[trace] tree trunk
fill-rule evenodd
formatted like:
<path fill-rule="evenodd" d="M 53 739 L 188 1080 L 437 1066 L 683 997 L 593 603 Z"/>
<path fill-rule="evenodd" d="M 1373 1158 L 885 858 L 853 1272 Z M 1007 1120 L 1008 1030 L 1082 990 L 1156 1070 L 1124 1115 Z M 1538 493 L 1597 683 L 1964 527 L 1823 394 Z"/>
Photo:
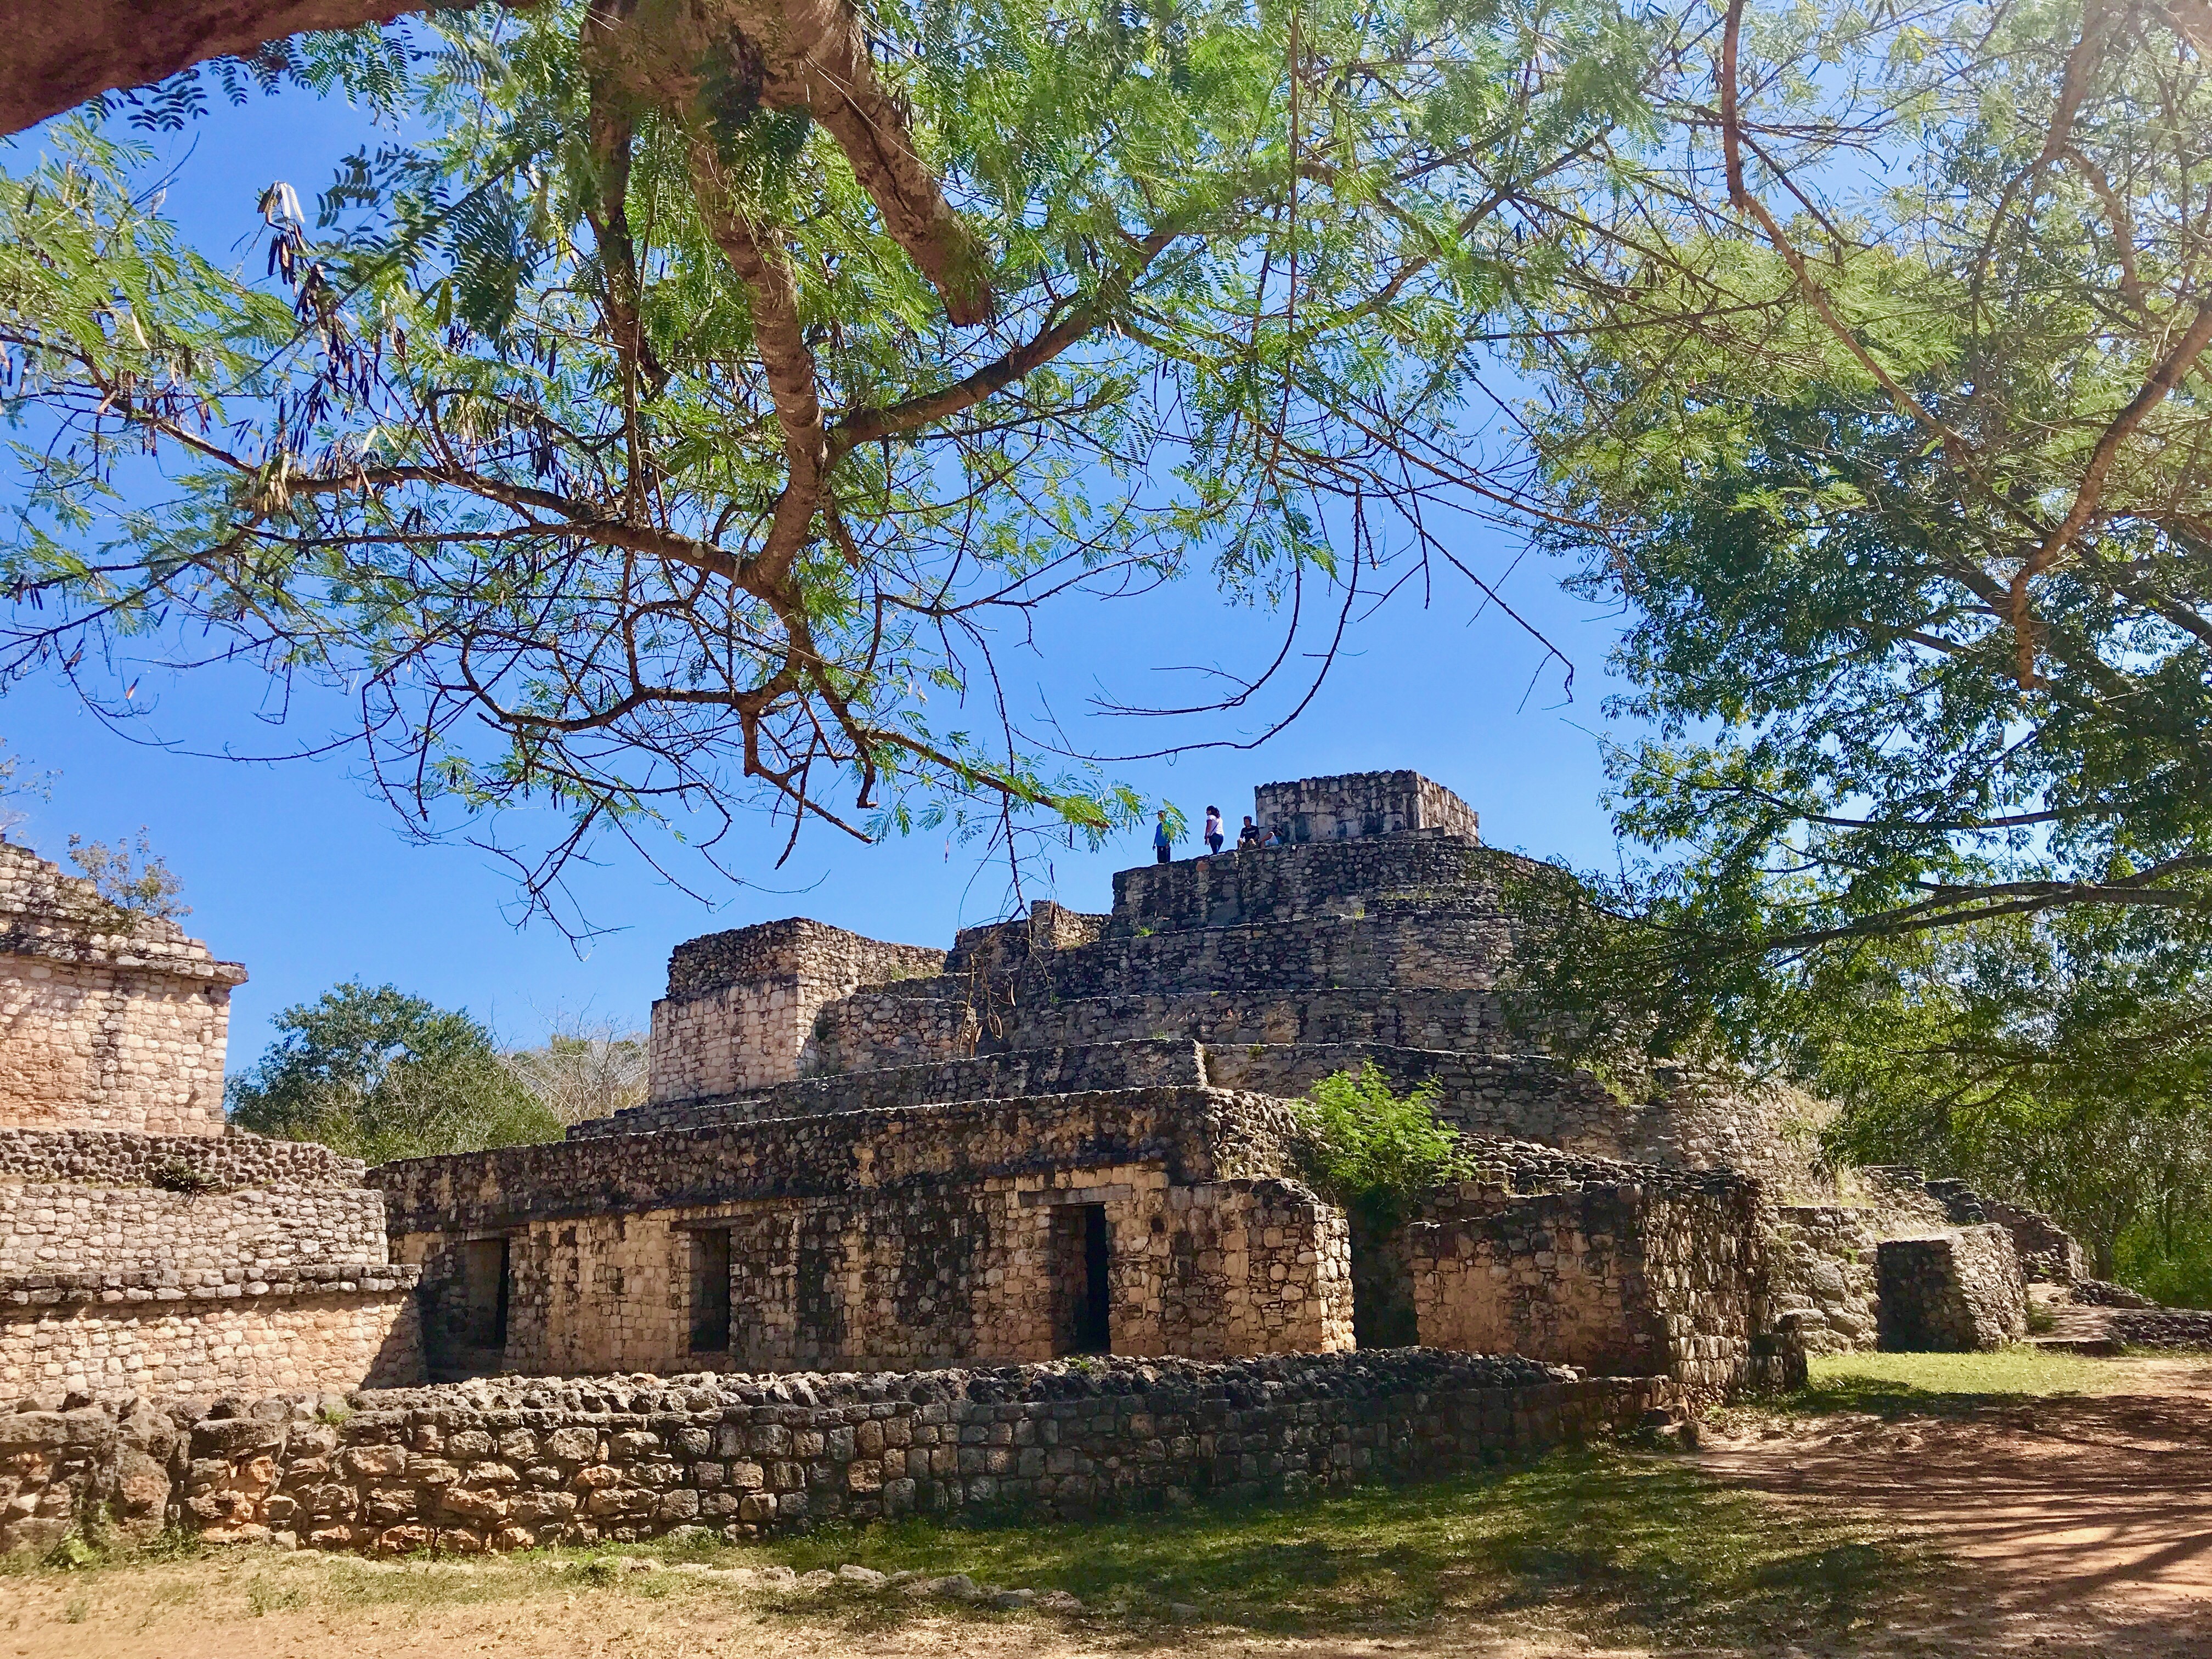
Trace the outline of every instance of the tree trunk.
<path fill-rule="evenodd" d="M 249 55 L 264 44 L 303 32 L 386 22 L 408 13 L 464 3 L 466 0 L 14 0 L 7 8 L 4 51 L 0 51 L 0 135 L 16 132 L 105 92 L 149 84 L 198 63 L 221 57 Z"/>

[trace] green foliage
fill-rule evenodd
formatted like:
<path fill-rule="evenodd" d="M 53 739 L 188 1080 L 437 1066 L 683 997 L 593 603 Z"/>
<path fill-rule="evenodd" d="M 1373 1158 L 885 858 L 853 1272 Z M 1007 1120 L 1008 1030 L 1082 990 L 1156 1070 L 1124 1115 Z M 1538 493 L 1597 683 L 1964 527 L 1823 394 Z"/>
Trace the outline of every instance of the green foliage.
<path fill-rule="evenodd" d="M 232 1121 L 253 1133 L 320 1142 L 372 1162 L 559 1139 L 563 1127 L 558 1116 L 512 1075 L 488 1029 L 462 1011 L 447 1011 L 388 986 L 373 988 L 349 981 L 315 1001 L 286 1009 L 273 1023 L 284 1034 L 247 1074 L 230 1081 L 228 1104 Z"/>
<path fill-rule="evenodd" d="M 2202 948 L 2212 902 L 2212 480 L 2203 292 L 2212 258 L 2182 206 L 2212 187 L 2212 160 L 2193 137 L 2212 123 L 2212 72 L 2165 20 L 2044 1 L 2025 7 L 1955 6 L 1909 21 L 1825 7 L 1751 13 L 1742 88 L 1759 150 L 1747 161 L 1747 200 L 1802 194 L 1809 210 L 1766 229 L 1697 190 L 1660 209 L 1657 239 L 1622 251 L 1619 289 L 1588 294 L 1549 362 L 1559 378 L 1539 431 L 1558 515 L 1545 532 L 1587 596 L 1628 608 L 1616 666 L 1635 689 L 1614 708 L 1646 733 L 1613 755 L 1620 832 L 1665 856 L 1602 886 L 1608 907 L 1654 922 L 1589 1004 L 1658 1006 L 1678 1031 L 1714 1014 L 1740 1043 L 1755 1042 L 1778 981 L 1807 984 L 1867 940 L 2068 908 L 2137 909 Z M 1838 161 L 1844 145 L 1893 160 L 1888 176 Z"/>
<path fill-rule="evenodd" d="M 438 12 L 391 33 L 321 37 L 284 73 L 404 114 L 394 139 L 352 156 L 317 201 L 256 179 L 267 264 L 238 270 L 188 243 L 150 189 L 155 156 L 88 125 L 60 125 L 0 179 L 0 355 L 27 497 L 0 537 L 0 574 L 18 609 L 0 641 L 0 672 L 70 668 L 103 711 L 127 718 L 137 664 L 184 655 L 252 662 L 301 691 L 350 701 L 342 722 L 414 834 L 479 833 L 499 814 L 530 902 L 561 907 L 560 868 L 600 838 L 679 833 L 711 863 L 724 818 L 756 809 L 878 835 L 945 825 L 956 835 L 1098 841 L 1145 823 L 1147 803 L 1079 758 L 1048 714 L 1031 732 L 997 668 L 1041 612 L 1202 579 L 1240 606 L 1382 591 L 1444 549 L 1422 516 L 1439 493 L 1485 486 L 1489 424 L 1479 382 L 1502 317 L 1555 273 L 1621 170 L 1610 136 L 1642 124 L 1666 32 L 1605 0 L 1490 5 L 1194 3 L 1144 16 L 1091 0 L 896 0 L 868 10 L 872 52 L 999 302 L 992 322 L 956 326 L 827 131 L 732 81 L 640 100 L 595 91 L 578 0 Z M 748 279 L 709 199 L 725 197 L 793 284 L 785 332 L 772 282 Z M 197 78 L 140 111 L 157 128 L 191 119 Z M 820 442 L 786 433 L 818 404 Z"/>
<path fill-rule="evenodd" d="M 97 842 L 88 843 L 74 834 L 68 838 L 68 857 L 105 902 L 129 913 L 177 921 L 191 914 L 191 907 L 180 902 L 181 884 L 151 848 L 147 830 L 141 827 L 135 845 L 121 838 L 113 847 Z"/>
<path fill-rule="evenodd" d="M 1439 1091 L 1432 1079 L 1401 1098 L 1393 1093 L 1388 1076 L 1370 1060 L 1357 1072 L 1340 1071 L 1317 1082 L 1307 1098 L 1292 1104 L 1305 1134 L 1311 1175 L 1322 1196 L 1354 1212 L 1379 1231 L 1397 1225 L 1426 1192 L 1459 1176 L 1464 1163 L 1458 1131 L 1437 1119 L 1435 1104 Z"/>

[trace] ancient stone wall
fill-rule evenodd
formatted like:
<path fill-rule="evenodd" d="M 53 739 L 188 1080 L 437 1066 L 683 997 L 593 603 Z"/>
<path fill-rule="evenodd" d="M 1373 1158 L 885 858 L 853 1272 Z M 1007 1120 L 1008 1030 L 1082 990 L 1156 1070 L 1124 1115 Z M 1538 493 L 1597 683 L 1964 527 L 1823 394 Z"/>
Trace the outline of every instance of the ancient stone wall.
<path fill-rule="evenodd" d="M 129 1531 L 149 1537 L 167 1521 L 217 1540 L 275 1540 L 332 1550 L 465 1554 L 556 1543 L 630 1542 L 691 1528 L 734 1542 L 834 1521 L 865 1522 L 908 1513 L 1015 1512 L 1046 1518 L 1160 1507 L 1203 1496 L 1291 1497 L 1382 1480 L 1438 1478 L 1499 1455 L 1627 1431 L 1676 1395 L 1661 1379 L 1589 1378 L 1525 1360 L 1417 1352 L 1279 1357 L 1218 1364 L 1109 1360 L 1072 1365 L 886 1376 L 605 1378 L 471 1384 L 349 1395 L 349 1416 L 327 1397 L 273 1398 L 246 1409 L 132 1404 L 61 1411 L 37 1399 L 0 1418 L 0 1551 L 52 1548 L 81 1511 L 111 1504 Z"/>
<path fill-rule="evenodd" d="M 1698 1081 L 1677 1081 L 1657 1100 L 1624 1101 L 1587 1071 L 1543 1055 L 1440 1051 L 1367 1043 L 1277 1043 L 1247 1045 L 1216 1042 L 1203 1048 L 1206 1079 L 1212 1085 L 1290 1097 L 1303 1097 L 1324 1076 L 1373 1063 L 1401 1094 L 1431 1081 L 1438 1087 L 1437 1109 L 1445 1120 L 1469 1134 L 1531 1140 L 1591 1156 L 1692 1169 L 1728 1168 L 1757 1177 L 1780 1194 L 1816 1186 L 1810 1117 L 1814 1103 L 1794 1091 Z"/>
<path fill-rule="evenodd" d="M 110 1186 L 165 1186 L 175 1191 L 226 1191 L 245 1187 L 277 1185 L 359 1187 L 364 1184 L 366 1164 L 317 1143 L 282 1140 L 246 1133 L 166 1136 L 89 1129 L 52 1130 L 0 1128 L 0 1180 L 73 1182 Z"/>
<path fill-rule="evenodd" d="M 204 1389 L 240 1391 L 420 1379 L 412 1269 L 391 1265 L 382 1195 L 363 1183 L 363 1165 L 321 1146 L 241 1134 L 151 1136 L 111 1131 L 0 1129 L 0 1381 L 21 1389 L 58 1388 L 98 1393 Z"/>
<path fill-rule="evenodd" d="M 118 1273 L 189 1289 L 276 1278 L 293 1267 L 324 1262 L 383 1261 L 386 1256 L 385 1212 L 380 1194 L 362 1188 L 259 1187 L 224 1193 L 183 1193 L 149 1188 L 0 1181 L 0 1284 L 36 1273 Z"/>
<path fill-rule="evenodd" d="M 1837 1206 L 1788 1206 L 1778 1208 L 1771 1255 L 1773 1316 L 1795 1315 L 1796 1329 L 1808 1353 L 1839 1352 L 1873 1348 L 1879 1334 L 1878 1289 L 1875 1262 L 1880 1230 L 1872 1212 Z"/>
<path fill-rule="evenodd" d="M 26 848 L 0 842 L 0 1127 L 92 1127 L 170 1133 L 220 1133 L 222 1125 L 222 1080 L 229 992 L 246 977 L 239 964 L 218 962 L 172 921 L 125 912 L 102 901 L 88 882 L 69 877 Z"/>
<path fill-rule="evenodd" d="M 679 1103 L 630 1109 L 569 1127 L 569 1139 L 587 1139 L 839 1111 L 876 1110 L 973 1099 L 1091 1092 L 1106 1090 L 1204 1085 L 1208 1080 L 1197 1046 L 1186 1039 L 1045 1049 L 1026 1049 L 969 1059 L 825 1075 L 710 1103 Z"/>
<path fill-rule="evenodd" d="M 671 959 L 667 996 L 654 1004 L 649 1042 L 647 1098 L 655 1103 L 713 1097 L 796 1079 L 817 1013 L 825 1003 L 870 983 L 941 973 L 944 951 L 878 941 L 811 921 L 794 919 L 711 935 L 678 946 Z"/>
<path fill-rule="evenodd" d="M 1881 1346 L 1887 1349 L 1910 1351 L 1988 1351 L 2025 1338 L 2027 1333 L 2026 1281 L 2009 1231 L 1991 1223 L 1926 1237 L 1882 1240 L 1876 1249 Z"/>
<path fill-rule="evenodd" d="M 1616 1165 L 1593 1183 L 1586 1176 L 1552 1191 L 1524 1192 L 1496 1182 L 1470 1182 L 1428 1202 L 1401 1233 L 1421 1343 L 1427 1346 L 1519 1353 L 1613 1375 L 1665 1376 L 1697 1398 L 1721 1398 L 1746 1380 L 1753 1332 L 1764 1326 L 1764 1218 L 1756 1187 L 1718 1171 L 1699 1178 L 1649 1170 L 1625 1172 Z"/>
<path fill-rule="evenodd" d="M 536 1372 L 621 1368 L 898 1368 L 954 1361 L 1037 1359 L 1079 1349 L 1068 1287 L 1089 1284 L 1081 1226 L 1095 1227 L 1111 1349 L 1121 1353 L 1228 1356 L 1264 1345 L 1325 1349 L 1350 1340 L 1350 1296 L 1342 1218 L 1291 1180 L 1292 1124 L 1280 1103 L 1227 1091 L 1158 1088 L 729 1123 L 683 1133 L 592 1139 L 389 1165 L 372 1173 L 386 1188 L 399 1254 L 423 1267 L 430 1363 L 444 1373 L 500 1366 Z M 505 1291 L 482 1288 L 483 1246 L 498 1240 Z M 496 1344 L 486 1334 L 494 1295 L 502 1310 Z"/>
<path fill-rule="evenodd" d="M 17 1283 L 0 1296 L 0 1393 L 210 1395 L 358 1384 L 395 1385 L 417 1381 L 423 1374 L 412 1271 L 351 1267 L 345 1269 L 295 1269 L 289 1278 L 185 1293 L 81 1280 L 43 1287 Z"/>
<path fill-rule="evenodd" d="M 1425 830 L 1387 837 L 1239 851 L 1139 866 L 1114 874 L 1114 909 L 1105 931 L 1117 936 L 1360 915 L 1386 894 L 1491 895 L 1504 876 L 1527 868 L 1528 860 L 1480 848 L 1445 830 Z"/>
<path fill-rule="evenodd" d="M 1280 825 L 1293 842 L 1356 839 L 1426 829 L 1439 830 L 1471 842 L 1480 839 L 1477 813 L 1452 792 L 1411 770 L 1322 776 L 1261 785 L 1255 791 L 1255 817 L 1262 830 Z"/>

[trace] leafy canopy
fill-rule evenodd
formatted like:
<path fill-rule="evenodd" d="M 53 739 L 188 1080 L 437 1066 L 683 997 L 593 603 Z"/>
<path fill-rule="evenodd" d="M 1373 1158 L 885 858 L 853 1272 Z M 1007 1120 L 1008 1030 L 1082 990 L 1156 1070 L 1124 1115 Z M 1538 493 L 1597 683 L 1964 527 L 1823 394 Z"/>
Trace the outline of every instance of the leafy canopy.
<path fill-rule="evenodd" d="M 2212 179 L 2212 68 L 2159 8 L 2038 3 L 1903 14 L 1839 8 L 1729 10 L 1708 90 L 1680 120 L 1679 189 L 1651 202 L 1651 234 L 1618 244 L 1614 283 L 1579 289 L 1543 359 L 1554 379 L 1537 427 L 1558 512 L 1545 534 L 1586 594 L 1619 603 L 1627 620 L 1615 665 L 1634 688 L 1615 708 L 1645 733 L 1614 753 L 1617 826 L 1657 856 L 1601 886 L 1605 906 L 1650 927 L 1554 932 L 1542 947 L 1583 1006 L 1676 1042 L 1711 1023 L 1741 1048 L 1772 1041 L 1849 981 L 1869 942 L 2086 908 L 2136 915 L 2130 950 L 2199 951 L 2212 915 L 2212 252 L 2196 222 Z"/>
<path fill-rule="evenodd" d="M 1663 31 L 1600 0 L 1129 7 L 1113 0 L 899 0 L 875 9 L 856 73 L 919 149 L 919 173 L 900 144 L 855 143 L 844 92 L 805 102 L 769 46 L 656 34 L 696 12 L 547 3 L 525 12 L 439 13 L 408 56 L 374 31 L 320 41 L 308 58 L 319 83 L 407 113 L 410 135 L 355 155 L 310 210 L 289 183 L 264 193 L 266 268 L 230 269 L 191 244 L 138 180 L 149 158 L 103 131 L 72 125 L 0 187 L 0 380 L 29 493 L 0 550 L 14 609 L 0 671 L 60 671 L 104 714 L 124 719 L 142 666 L 247 661 L 297 695 L 348 698 L 349 740 L 418 834 L 464 830 L 510 853 L 533 903 L 555 908 L 562 868 L 597 838 L 674 826 L 712 850 L 732 815 L 761 807 L 869 835 L 963 815 L 1009 837 L 1022 814 L 1094 838 L 1141 821 L 1145 805 L 1006 694 L 1000 669 L 1045 611 L 1203 574 L 1234 601 L 1332 617 L 1457 554 L 1440 526 L 1494 494 L 1480 445 L 1491 335 L 1571 258 L 1669 49 Z M 1252 705 L 1293 654 L 1222 700 Z"/>
<path fill-rule="evenodd" d="M 315 1001 L 287 1008 L 272 1022 L 283 1035 L 249 1073 L 229 1082 L 227 1102 L 230 1120 L 243 1129 L 282 1138 L 317 1140 L 371 1163 L 560 1139 L 563 1126 L 559 1116 L 508 1069 L 486 1027 L 463 1011 L 444 1009 L 387 985 L 377 988 L 346 981 Z"/>

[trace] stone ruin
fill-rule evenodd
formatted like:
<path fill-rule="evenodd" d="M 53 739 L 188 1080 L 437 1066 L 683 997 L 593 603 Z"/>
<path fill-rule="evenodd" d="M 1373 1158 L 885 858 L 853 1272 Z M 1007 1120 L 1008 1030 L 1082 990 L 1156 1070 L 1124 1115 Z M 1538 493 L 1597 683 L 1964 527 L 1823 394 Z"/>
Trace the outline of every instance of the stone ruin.
<path fill-rule="evenodd" d="M 1039 902 L 1016 920 L 962 931 L 950 951 L 882 943 L 804 919 L 734 930 L 678 945 L 653 1018 L 649 1101 L 559 1141 L 378 1166 L 222 1129 L 219 1084 L 228 991 L 245 976 L 167 924 L 125 915 L 21 849 L 0 846 L 0 1549 L 39 1543 L 94 1501 L 135 1524 L 345 1548 L 469 1550 L 707 1527 L 726 1535 L 987 1502 L 1060 1512 L 1203 1491 L 1289 1491 L 1607 1431 L 1801 1373 L 1805 1351 L 1895 1342 L 1986 1347 L 2021 1336 L 2022 1261 L 2063 1274 L 2079 1255 L 2046 1219 L 1892 1170 L 1846 1204 L 1810 1152 L 1818 1104 L 1784 1091 L 1662 1068 L 1626 1091 L 1552 1054 L 1508 1011 L 1509 880 L 1558 873 L 1480 844 L 1475 812 L 1418 774 L 1393 771 L 1263 786 L 1255 815 L 1289 844 L 1121 872 L 1103 915 Z M 1401 1088 L 1433 1080 L 1472 1173 L 1376 1235 L 1310 1187 L 1291 1102 L 1326 1076 L 1372 1062 Z"/>

